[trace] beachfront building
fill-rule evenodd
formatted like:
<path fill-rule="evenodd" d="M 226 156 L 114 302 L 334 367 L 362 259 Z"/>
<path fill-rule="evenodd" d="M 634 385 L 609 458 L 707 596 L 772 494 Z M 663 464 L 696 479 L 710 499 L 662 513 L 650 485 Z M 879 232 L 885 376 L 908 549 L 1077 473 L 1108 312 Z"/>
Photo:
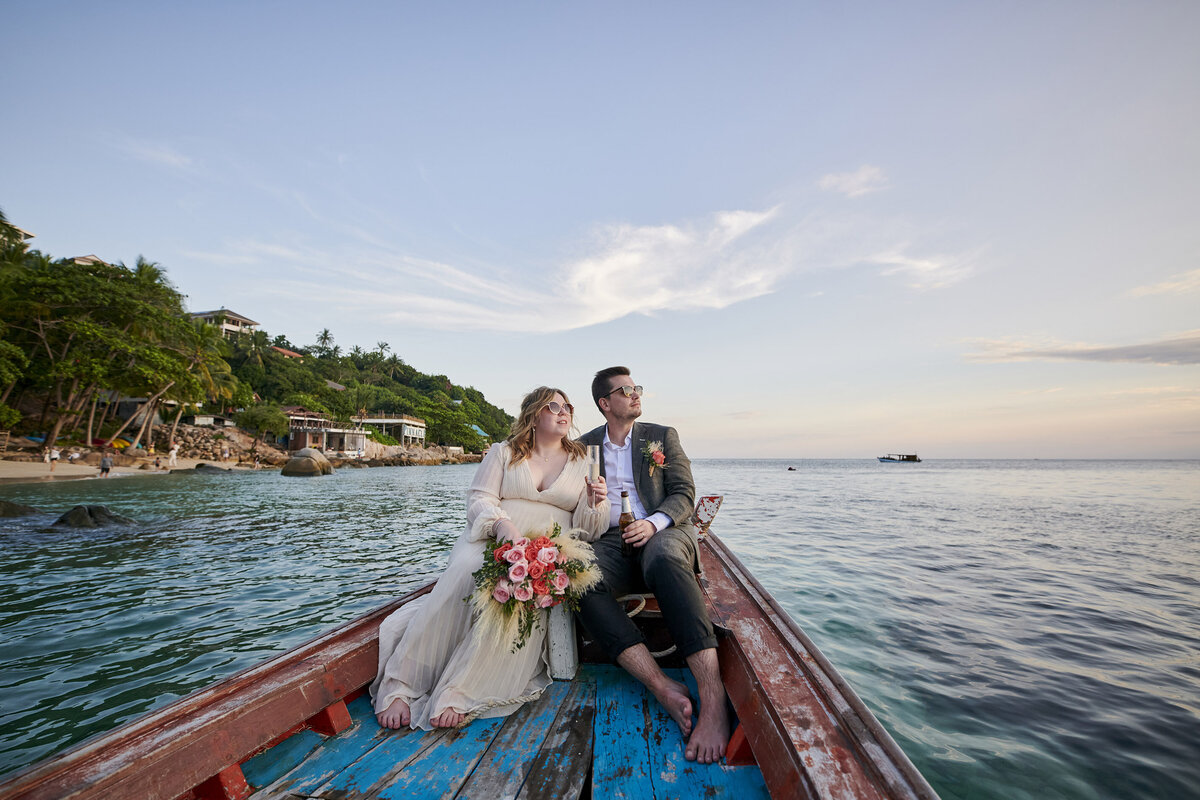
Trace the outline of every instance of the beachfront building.
<path fill-rule="evenodd" d="M 289 430 L 286 440 L 286 449 L 293 452 L 308 447 L 318 449 L 326 453 L 338 453 L 361 456 L 365 453 L 366 433 L 362 427 L 346 427 L 322 414 L 308 410 L 300 406 L 286 406 L 282 409 L 289 419 Z"/>
<path fill-rule="evenodd" d="M 259 323 L 222 307 L 218 310 L 202 312 L 195 312 L 191 316 L 204 322 L 218 327 L 226 338 L 234 338 L 244 333 L 251 333 L 256 329 Z"/>
<path fill-rule="evenodd" d="M 390 425 L 390 435 L 397 439 L 400 443 L 406 445 L 411 444 L 424 446 L 426 437 L 426 424 L 424 420 L 406 415 L 391 415 L 385 416 L 363 417 L 359 422 L 377 426 L 381 433 L 388 434 Z"/>

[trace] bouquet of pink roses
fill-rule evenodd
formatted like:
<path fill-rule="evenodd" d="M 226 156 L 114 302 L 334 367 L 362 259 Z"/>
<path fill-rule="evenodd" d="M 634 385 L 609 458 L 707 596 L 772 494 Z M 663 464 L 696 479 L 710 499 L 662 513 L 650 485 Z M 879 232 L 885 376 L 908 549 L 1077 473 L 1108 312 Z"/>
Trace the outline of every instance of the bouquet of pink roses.
<path fill-rule="evenodd" d="M 579 598 L 600 580 L 599 570 L 594 566 L 594 556 L 590 545 L 569 535 L 563 535 L 558 523 L 539 536 L 523 536 L 509 542 L 501 542 L 490 536 L 486 543 L 483 566 L 473 574 L 476 589 L 466 600 L 472 603 L 478 615 L 476 627 L 480 635 L 497 636 L 511 643 L 513 653 L 522 648 L 547 609 L 564 602 L 573 610 L 577 610 Z"/>

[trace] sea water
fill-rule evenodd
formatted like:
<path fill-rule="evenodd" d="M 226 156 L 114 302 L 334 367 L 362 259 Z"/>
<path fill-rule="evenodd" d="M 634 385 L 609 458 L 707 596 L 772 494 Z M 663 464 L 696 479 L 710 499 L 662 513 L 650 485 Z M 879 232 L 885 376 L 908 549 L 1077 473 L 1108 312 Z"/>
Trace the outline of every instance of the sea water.
<path fill-rule="evenodd" d="M 834 663 L 943 798 L 1185 798 L 1200 792 L 1200 462 L 964 461 L 882 464 L 872 461 L 697 460 L 693 466 L 699 492 L 726 498 L 713 527 Z M 0 486 L 0 499 L 36 506 L 45 513 L 0 522 L 0 773 L 19 768 L 278 653 L 435 577 L 464 521 L 463 493 L 476 468 L 463 466 L 345 470 L 324 478 L 284 478 L 275 473 L 181 474 Z M 51 528 L 55 517 L 77 503 L 104 504 L 137 524 L 90 529 Z"/>

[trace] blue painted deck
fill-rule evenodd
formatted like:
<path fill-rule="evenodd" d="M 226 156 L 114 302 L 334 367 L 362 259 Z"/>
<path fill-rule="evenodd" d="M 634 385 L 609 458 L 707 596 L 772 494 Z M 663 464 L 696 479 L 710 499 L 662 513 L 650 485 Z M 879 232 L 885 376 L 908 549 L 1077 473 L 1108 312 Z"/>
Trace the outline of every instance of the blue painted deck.
<path fill-rule="evenodd" d="M 507 718 L 477 720 L 459 731 L 389 731 L 378 726 L 365 696 L 348 704 L 355 724 L 340 735 L 327 738 L 306 730 L 243 764 L 244 775 L 255 791 L 251 800 L 364 800 L 368 798 L 573 798 L 641 798 L 656 800 L 709 797 L 768 798 L 760 770 L 755 766 L 698 765 L 685 760 L 677 726 L 649 693 L 617 667 L 584 665 L 574 682 L 555 682 L 541 697 Z M 672 677 L 688 682 L 694 696 L 698 696 L 687 670 L 667 670 Z"/>

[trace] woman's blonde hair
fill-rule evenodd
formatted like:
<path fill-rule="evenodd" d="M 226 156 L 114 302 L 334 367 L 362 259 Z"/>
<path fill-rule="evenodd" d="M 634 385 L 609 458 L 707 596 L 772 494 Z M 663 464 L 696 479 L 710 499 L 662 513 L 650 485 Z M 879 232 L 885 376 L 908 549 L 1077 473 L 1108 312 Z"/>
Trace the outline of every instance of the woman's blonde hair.
<path fill-rule="evenodd" d="M 508 438 L 512 451 L 511 464 L 516 464 L 529 457 L 532 452 L 538 415 L 556 395 L 561 395 L 565 402 L 570 402 L 565 392 L 553 387 L 542 386 L 533 390 L 523 398 L 519 414 L 512 424 L 510 436 Z M 568 454 L 568 459 L 584 458 L 586 454 L 585 446 L 565 434 L 561 441 Z M 572 429 L 574 429 L 574 420 L 572 415 Z"/>

